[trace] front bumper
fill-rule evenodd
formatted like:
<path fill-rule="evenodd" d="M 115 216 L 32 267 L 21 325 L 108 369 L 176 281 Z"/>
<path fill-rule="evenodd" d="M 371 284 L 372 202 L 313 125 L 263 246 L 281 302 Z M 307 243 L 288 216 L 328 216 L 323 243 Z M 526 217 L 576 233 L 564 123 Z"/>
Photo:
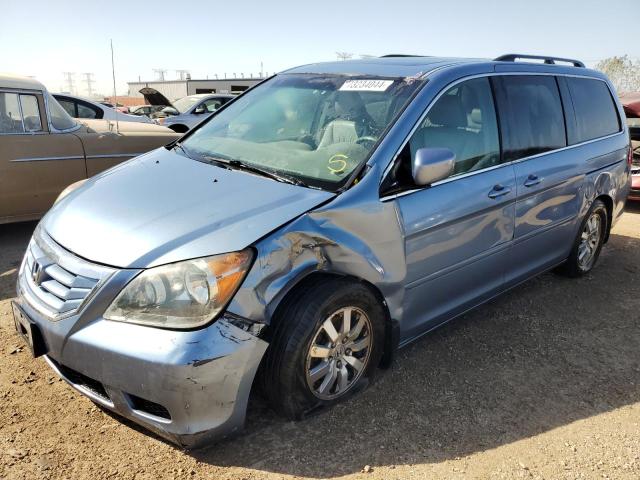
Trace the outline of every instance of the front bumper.
<path fill-rule="evenodd" d="M 55 371 L 74 388 L 105 408 L 131 420 L 180 446 L 195 447 L 232 434 L 243 427 L 248 399 L 255 373 L 268 343 L 234 325 L 229 317 L 223 317 L 206 328 L 193 331 L 172 331 L 106 320 L 101 316 L 123 285 L 137 272 L 117 271 L 104 281 L 90 299 L 73 315 L 53 320 L 36 307 L 31 292 L 33 285 L 27 274 L 28 269 L 23 266 L 19 274 L 17 304 L 39 328 L 46 347 L 46 360 Z"/>

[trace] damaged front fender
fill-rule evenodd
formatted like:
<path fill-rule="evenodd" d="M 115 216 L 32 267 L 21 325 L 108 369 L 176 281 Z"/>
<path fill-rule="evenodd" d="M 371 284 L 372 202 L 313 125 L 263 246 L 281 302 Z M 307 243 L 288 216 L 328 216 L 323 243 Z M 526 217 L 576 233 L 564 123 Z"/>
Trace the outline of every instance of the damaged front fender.
<path fill-rule="evenodd" d="M 285 295 L 303 279 L 314 272 L 323 272 L 354 277 L 368 282 L 376 287 L 386 302 L 391 318 L 401 319 L 406 269 L 403 238 L 395 202 L 381 202 L 377 195 L 377 188 L 365 185 L 376 180 L 377 175 L 368 175 L 361 183 L 324 206 L 305 214 L 256 243 L 257 257 L 251 270 L 229 307 L 229 311 L 254 321 L 268 323 Z"/>

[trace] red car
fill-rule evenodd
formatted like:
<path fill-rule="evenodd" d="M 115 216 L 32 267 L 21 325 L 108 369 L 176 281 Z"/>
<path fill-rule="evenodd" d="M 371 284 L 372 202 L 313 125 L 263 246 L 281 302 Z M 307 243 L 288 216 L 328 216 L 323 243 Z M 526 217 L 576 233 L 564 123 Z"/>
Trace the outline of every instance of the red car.
<path fill-rule="evenodd" d="M 620 97 L 627 119 L 627 123 L 629 127 L 632 143 L 633 152 L 632 175 L 632 187 L 628 199 L 631 200 L 640 201 L 640 92 L 633 94 L 625 94 Z"/>

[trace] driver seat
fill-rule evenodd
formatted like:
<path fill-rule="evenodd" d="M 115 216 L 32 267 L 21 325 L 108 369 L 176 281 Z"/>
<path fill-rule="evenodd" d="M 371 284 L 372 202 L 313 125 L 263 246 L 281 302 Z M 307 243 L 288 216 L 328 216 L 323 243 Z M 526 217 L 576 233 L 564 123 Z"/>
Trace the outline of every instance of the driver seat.
<path fill-rule="evenodd" d="M 318 148 L 328 147 L 329 146 L 338 143 L 356 143 L 357 139 L 359 138 L 356 129 L 355 121 L 337 119 L 332 121 L 326 126 L 321 139 L 318 144 Z"/>

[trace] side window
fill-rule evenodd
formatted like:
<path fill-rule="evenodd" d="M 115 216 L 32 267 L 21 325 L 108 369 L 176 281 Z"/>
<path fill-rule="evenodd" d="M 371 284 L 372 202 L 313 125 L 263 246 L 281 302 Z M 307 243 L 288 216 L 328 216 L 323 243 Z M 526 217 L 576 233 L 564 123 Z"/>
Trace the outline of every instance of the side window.
<path fill-rule="evenodd" d="M 221 105 L 221 101 L 218 99 L 211 99 L 206 101 L 205 100 L 204 104 L 206 111 L 211 112 L 215 112 Z"/>
<path fill-rule="evenodd" d="M 408 142 L 412 161 L 418 149 L 441 147 L 448 148 L 454 152 L 456 156 L 454 175 L 487 168 L 500 163 L 500 151 L 497 121 L 491 87 L 488 78 L 477 78 L 460 83 L 444 93 L 430 109 L 424 121 Z"/>
<path fill-rule="evenodd" d="M 77 115 L 75 108 L 76 104 L 73 102 L 69 100 L 62 99 L 60 98 L 61 99 L 56 99 L 58 102 L 69 115 L 75 118 Z"/>
<path fill-rule="evenodd" d="M 0 92 L 0 134 L 24 133 L 24 131 L 20 109 L 18 95 L 14 93 L 6 93 Z"/>
<path fill-rule="evenodd" d="M 566 77 L 576 117 L 577 130 L 575 139 L 571 139 L 571 143 L 578 143 L 613 134 L 621 130 L 620 120 L 610 91 L 605 82 L 593 79 L 570 77 Z"/>
<path fill-rule="evenodd" d="M 566 140 L 564 116 L 558 87 L 555 77 L 540 75 L 505 76 L 495 79 L 499 86 L 497 98 L 503 136 L 503 152 L 505 161 L 511 161 L 567 146 Z"/>
<path fill-rule="evenodd" d="M 24 123 L 24 127 L 27 132 L 39 132 L 43 130 L 38 102 L 35 95 L 20 94 L 20 99 L 22 110 Z"/>
<path fill-rule="evenodd" d="M 77 118 L 85 118 L 89 119 L 102 118 L 98 116 L 97 109 L 89 105 L 79 102 L 77 104 L 78 113 Z"/>

